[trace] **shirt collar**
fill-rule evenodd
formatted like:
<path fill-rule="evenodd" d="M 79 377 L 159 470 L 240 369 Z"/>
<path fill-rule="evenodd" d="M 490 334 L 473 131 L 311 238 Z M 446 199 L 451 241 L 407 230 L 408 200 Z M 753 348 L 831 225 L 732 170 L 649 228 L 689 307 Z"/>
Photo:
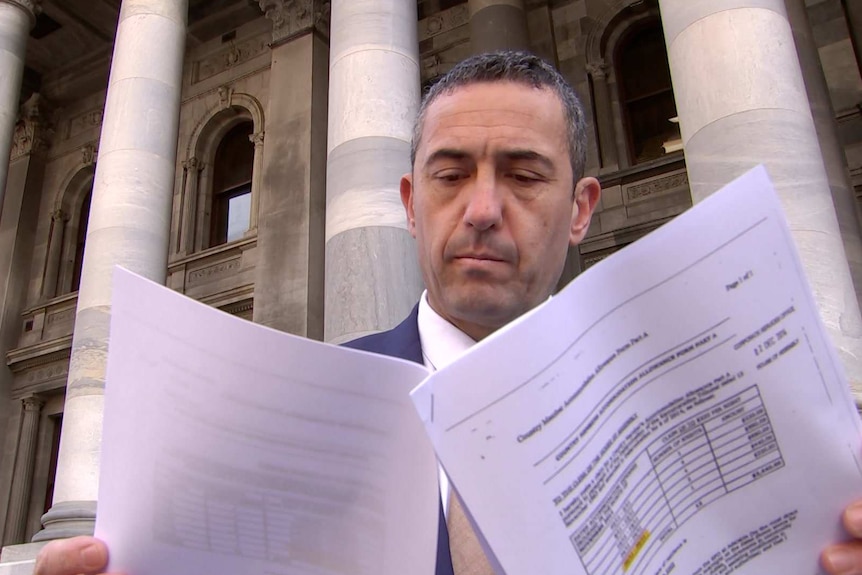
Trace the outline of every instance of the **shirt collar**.
<path fill-rule="evenodd" d="M 418 328 L 425 366 L 435 371 L 441 369 L 455 360 L 476 343 L 473 339 L 433 310 L 427 301 L 427 290 L 424 291 L 420 300 L 418 314 Z"/>

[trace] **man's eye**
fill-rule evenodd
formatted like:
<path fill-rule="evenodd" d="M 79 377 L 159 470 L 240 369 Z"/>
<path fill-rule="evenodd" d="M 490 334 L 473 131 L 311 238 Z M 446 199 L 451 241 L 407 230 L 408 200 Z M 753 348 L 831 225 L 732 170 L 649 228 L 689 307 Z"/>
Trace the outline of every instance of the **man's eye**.
<path fill-rule="evenodd" d="M 452 170 L 446 170 L 434 174 L 434 178 L 445 183 L 453 183 L 458 181 L 464 177 L 464 173 L 460 171 Z"/>
<path fill-rule="evenodd" d="M 542 178 L 538 174 L 531 172 L 512 172 L 509 177 L 515 181 L 520 184 L 533 184 L 542 181 Z"/>

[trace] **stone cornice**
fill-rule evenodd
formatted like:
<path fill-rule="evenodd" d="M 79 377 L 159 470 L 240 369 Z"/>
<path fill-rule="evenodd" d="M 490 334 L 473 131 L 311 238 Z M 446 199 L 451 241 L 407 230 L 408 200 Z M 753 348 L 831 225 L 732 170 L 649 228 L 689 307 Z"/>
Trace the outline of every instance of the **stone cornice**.
<path fill-rule="evenodd" d="M 72 336 L 68 335 L 57 339 L 9 351 L 6 355 L 6 362 L 11 371 L 16 373 L 51 363 L 55 361 L 66 359 L 69 357 L 71 348 Z"/>

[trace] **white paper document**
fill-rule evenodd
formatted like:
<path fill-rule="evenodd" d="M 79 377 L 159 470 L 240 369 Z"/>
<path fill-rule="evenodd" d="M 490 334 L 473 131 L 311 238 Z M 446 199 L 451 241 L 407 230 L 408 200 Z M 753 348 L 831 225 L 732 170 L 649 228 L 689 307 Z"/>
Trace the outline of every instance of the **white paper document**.
<path fill-rule="evenodd" d="M 397 575 L 434 573 L 439 511 L 436 459 L 409 397 L 409 390 L 428 374 L 422 366 L 313 342 L 267 329 L 217 311 L 120 269 L 115 273 L 98 514 L 96 535 L 109 543 L 112 571 L 135 575 L 240 575 Z"/>
<path fill-rule="evenodd" d="M 458 361 L 433 375 L 412 394 L 441 462 L 498 562 L 508 575 L 625 573 L 634 575 L 801 574 L 819 573 L 818 556 L 824 545 L 841 539 L 840 510 L 862 494 L 859 420 L 834 352 L 828 343 L 777 200 L 763 168 L 758 168 L 644 239 L 588 271 L 550 301 L 482 342 Z"/>

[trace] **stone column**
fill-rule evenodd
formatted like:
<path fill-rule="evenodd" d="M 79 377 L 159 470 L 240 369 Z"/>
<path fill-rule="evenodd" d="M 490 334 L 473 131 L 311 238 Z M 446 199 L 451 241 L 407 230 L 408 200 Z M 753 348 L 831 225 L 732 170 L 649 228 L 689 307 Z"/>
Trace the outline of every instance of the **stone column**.
<path fill-rule="evenodd" d="M 62 253 L 65 225 L 70 217 L 58 207 L 51 215 L 51 226 L 49 236 L 48 252 L 41 294 L 43 299 L 49 299 L 56 296 L 59 270 Z"/>
<path fill-rule="evenodd" d="M 840 355 L 857 399 L 862 399 L 862 323 L 833 200 L 783 0 L 659 0 L 693 200 L 697 202 L 760 162 L 766 165 L 779 194 L 822 317 Z"/>
<path fill-rule="evenodd" d="M 6 526 L 4 534 L 4 545 L 23 543 L 26 536 L 27 519 L 30 500 L 33 470 L 35 459 L 40 415 L 41 409 L 44 404 L 38 397 L 31 396 L 23 399 L 23 409 L 17 454 L 14 466 L 10 506 L 6 519 Z"/>
<path fill-rule="evenodd" d="M 406 228 L 406 217 L 400 199 L 399 184 L 401 176 L 410 171 L 409 153 L 413 121 L 418 108 L 420 88 L 416 16 L 417 2 L 400 0 L 333 0 L 332 7 L 326 211 L 325 340 L 339 342 L 394 326 L 409 313 L 421 293 L 421 275 L 416 261 L 414 244 Z"/>
<path fill-rule="evenodd" d="M 529 44 L 525 8 L 523 0 L 468 0 L 468 6 L 470 17 L 471 51 L 475 54 L 505 49 L 510 50 L 529 50 Z"/>
<path fill-rule="evenodd" d="M 22 312 L 31 296 L 30 284 L 35 260 L 36 232 L 39 216 L 40 200 L 42 196 L 48 143 L 49 128 L 43 121 L 45 114 L 40 108 L 45 104 L 35 95 L 23 106 L 15 130 L 11 158 L 6 176 L 6 191 L 0 221 L 0 357 L 5 358 L 8 351 L 17 347 L 22 333 Z M 14 456 L 17 450 L 18 418 L 9 416 L 17 407 L 17 401 L 13 404 L 11 393 L 14 378 L 12 372 L 4 366 L 0 370 L 0 465 L 0 517 L 5 517 L 10 503 Z M 5 522 L 0 522 L 0 531 L 5 527 Z"/>
<path fill-rule="evenodd" d="M 197 230 L 197 219 L 200 171 L 202 167 L 199 158 L 191 156 L 181 164 L 184 171 L 182 204 L 183 214 L 180 229 L 180 236 L 177 252 L 184 256 L 192 253 L 195 249 L 195 236 L 201 230 Z"/>
<path fill-rule="evenodd" d="M 263 160 L 264 132 L 256 133 L 250 135 L 249 140 L 254 144 L 253 171 L 251 186 L 251 196 L 250 215 L 249 232 L 256 232 L 258 226 L 260 198 L 260 191 L 263 168 Z"/>
<path fill-rule="evenodd" d="M 858 208 L 843 148 L 840 141 L 829 92 L 810 24 L 804 0 L 785 0 L 785 5 L 792 30 L 810 105 L 811 111 L 838 220 L 839 226 L 855 289 L 857 300 L 862 300 L 862 244 Z"/>
<path fill-rule="evenodd" d="M 857 0 L 841 0 L 845 13 L 848 27 L 856 58 L 858 70 L 862 73 L 862 4 Z"/>
<path fill-rule="evenodd" d="M 587 64 L 587 70 L 593 80 L 593 104 L 595 112 L 599 144 L 601 155 L 601 165 L 604 171 L 618 168 L 618 158 L 613 116 L 610 103 L 610 98 L 607 80 L 607 65 L 602 61 Z"/>
<path fill-rule="evenodd" d="M 17 119 L 28 33 L 35 23 L 36 14 L 41 10 L 41 0 L 0 0 L 0 78 L 4 78 L 0 85 L 0 214 L 2 214 L 8 169 L 8 161 L 12 148 L 13 133 Z"/>
<path fill-rule="evenodd" d="M 163 284 L 166 276 L 172 194 L 175 169 L 182 68 L 186 32 L 187 0 L 124 0 L 120 11 L 99 148 L 71 354 L 53 506 L 43 519 L 46 528 L 33 538 L 37 541 L 92 532 L 98 483 L 104 384 L 111 304 L 111 277 L 116 264 Z"/>

